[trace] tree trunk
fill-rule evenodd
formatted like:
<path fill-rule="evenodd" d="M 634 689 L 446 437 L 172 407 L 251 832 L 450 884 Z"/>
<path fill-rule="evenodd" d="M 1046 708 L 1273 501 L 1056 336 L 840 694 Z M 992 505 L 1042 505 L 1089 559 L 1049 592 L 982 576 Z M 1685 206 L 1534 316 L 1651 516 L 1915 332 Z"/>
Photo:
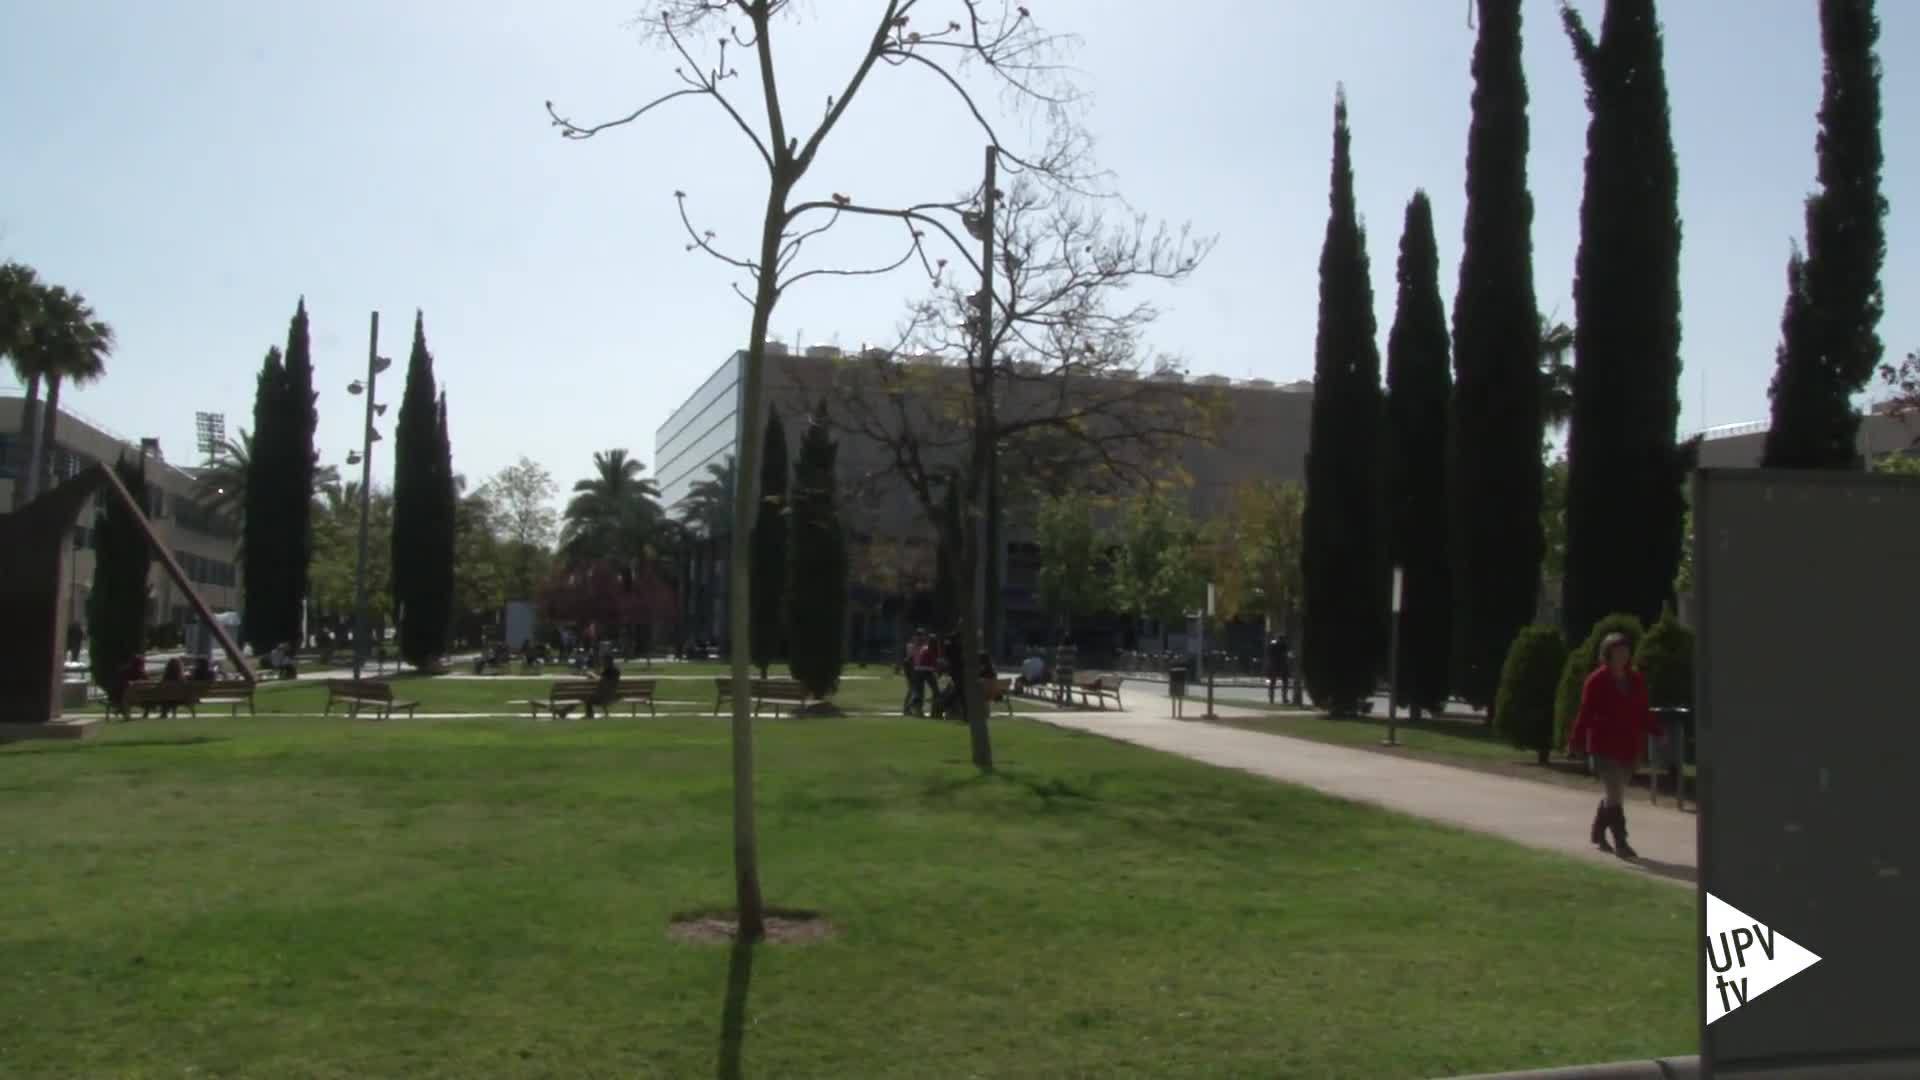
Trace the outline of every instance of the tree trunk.
<path fill-rule="evenodd" d="M 957 567 L 954 575 L 955 607 L 960 614 L 960 655 L 950 661 L 954 678 L 961 691 L 961 699 L 969 731 L 972 762 L 982 772 L 992 773 L 994 766 L 985 697 L 979 690 L 977 662 L 981 639 L 976 613 L 981 610 L 980 579 L 975 570 L 980 555 L 979 530 L 963 510 L 975 501 L 970 496 L 964 503 L 957 541 Z"/>
<path fill-rule="evenodd" d="M 736 456 L 735 484 L 727 566 L 730 675 L 736 688 L 745 688 L 750 681 L 751 655 L 750 567 L 752 526 L 757 512 L 757 490 L 763 428 L 761 413 L 764 394 L 763 377 L 767 335 L 772 310 L 778 298 L 777 275 L 788 191 L 786 178 L 774 175 L 764 215 L 754 310 L 739 399 L 739 450 Z M 765 914 L 757 863 L 757 831 L 755 821 L 751 695 L 737 690 L 732 699 L 732 754 L 734 793 L 734 850 L 739 942 L 750 943 L 763 939 Z"/>
<path fill-rule="evenodd" d="M 63 380 L 56 371 L 48 375 L 46 399 L 38 434 L 38 447 L 35 456 L 36 466 L 33 473 L 33 486 L 29 495 L 36 496 L 51 486 L 52 475 L 56 467 L 56 442 L 59 398 Z M 148 508 L 142 506 L 143 513 Z"/>
<path fill-rule="evenodd" d="M 13 508 L 17 509 L 32 498 L 34 486 L 31 479 L 38 473 L 38 424 L 41 380 L 38 374 L 30 374 L 27 378 L 27 394 L 20 423 L 19 447 L 14 451 L 16 470 L 13 491 Z"/>

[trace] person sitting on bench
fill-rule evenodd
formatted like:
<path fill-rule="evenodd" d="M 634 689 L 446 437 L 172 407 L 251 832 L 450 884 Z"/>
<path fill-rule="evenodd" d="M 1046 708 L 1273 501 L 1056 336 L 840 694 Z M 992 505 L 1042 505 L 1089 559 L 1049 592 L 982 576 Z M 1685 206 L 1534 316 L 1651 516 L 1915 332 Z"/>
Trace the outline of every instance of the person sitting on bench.
<path fill-rule="evenodd" d="M 292 679 L 297 677 L 297 668 L 287 645 L 281 644 L 274 647 L 268 658 L 268 668 L 284 679 Z"/>
<path fill-rule="evenodd" d="M 1018 680 L 1019 686 L 1024 689 L 1045 685 L 1046 678 L 1046 660 L 1036 652 L 1028 656 L 1023 663 Z"/>
<path fill-rule="evenodd" d="M 612 706 L 616 698 L 621 675 L 617 663 L 609 658 L 600 674 L 594 695 L 585 703 L 585 719 L 593 719 L 596 705 L 606 710 L 607 715 L 612 716 Z M 556 718 L 564 719 L 571 710 L 572 705 L 561 705 L 555 711 Z"/>
<path fill-rule="evenodd" d="M 210 658 L 204 655 L 196 657 L 190 680 L 196 682 L 212 682 L 215 678 Z"/>
<path fill-rule="evenodd" d="M 179 683 L 185 680 L 185 668 L 180 658 L 175 657 L 166 661 L 160 681 L 164 683 Z M 173 717 L 177 706 L 171 704 L 163 704 L 158 706 L 160 717 L 164 719 Z"/>

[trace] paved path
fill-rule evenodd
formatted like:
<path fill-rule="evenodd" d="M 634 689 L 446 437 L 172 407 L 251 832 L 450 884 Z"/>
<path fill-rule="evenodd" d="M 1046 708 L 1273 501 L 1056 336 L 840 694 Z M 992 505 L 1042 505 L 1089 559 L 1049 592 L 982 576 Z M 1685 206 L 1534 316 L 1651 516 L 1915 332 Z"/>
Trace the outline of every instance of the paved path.
<path fill-rule="evenodd" d="M 1505 777 L 1380 753 L 1197 721 L 1171 719 L 1162 700 L 1149 705 L 1109 711 L 1041 713 L 1035 719 L 1319 790 L 1325 793 L 1497 836 L 1522 844 L 1689 885 L 1694 882 L 1697 863 L 1696 816 L 1628 797 L 1627 808 L 1631 840 L 1641 857 L 1633 863 L 1600 853 L 1588 843 L 1587 835 L 1598 797 L 1597 787 L 1590 791 Z M 1219 715 L 1261 715 L 1250 710 L 1215 707 Z"/>

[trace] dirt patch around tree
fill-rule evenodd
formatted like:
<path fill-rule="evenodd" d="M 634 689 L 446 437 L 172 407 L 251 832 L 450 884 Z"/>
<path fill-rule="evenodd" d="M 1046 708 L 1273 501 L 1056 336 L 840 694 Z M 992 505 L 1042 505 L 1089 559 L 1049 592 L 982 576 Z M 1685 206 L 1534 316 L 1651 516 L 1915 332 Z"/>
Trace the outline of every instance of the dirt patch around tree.
<path fill-rule="evenodd" d="M 788 910 L 769 910 L 764 918 L 765 943 L 798 944 L 826 940 L 838 935 L 838 929 L 822 913 Z M 673 940 L 709 944 L 733 944 L 738 937 L 738 919 L 736 913 L 730 910 L 685 913 L 674 916 L 669 923 L 667 934 Z"/>

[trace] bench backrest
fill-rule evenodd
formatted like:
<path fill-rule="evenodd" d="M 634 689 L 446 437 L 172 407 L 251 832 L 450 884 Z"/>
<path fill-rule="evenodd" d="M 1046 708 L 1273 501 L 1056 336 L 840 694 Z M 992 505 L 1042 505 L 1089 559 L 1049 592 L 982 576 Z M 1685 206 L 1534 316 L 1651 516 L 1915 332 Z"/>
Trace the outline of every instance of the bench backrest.
<path fill-rule="evenodd" d="M 622 679 L 617 688 L 617 694 L 621 697 L 639 695 L 652 696 L 657 688 L 658 679 Z"/>
<path fill-rule="evenodd" d="M 797 679 L 779 679 L 769 678 L 762 680 L 757 679 L 753 681 L 754 693 L 758 696 L 783 697 L 808 697 L 805 686 Z"/>
<path fill-rule="evenodd" d="M 716 686 L 717 693 L 722 696 L 730 696 L 732 691 L 733 681 L 731 677 L 716 677 L 714 681 Z"/>
<path fill-rule="evenodd" d="M 388 702 L 393 701 L 393 689 L 388 683 L 373 680 L 327 679 L 326 684 L 330 696 L 343 697 L 355 699 Z"/>
<path fill-rule="evenodd" d="M 201 693 L 200 684 L 177 681 L 138 681 L 128 684 L 126 691 L 127 700 L 139 703 L 185 703 L 197 701 Z"/>
<path fill-rule="evenodd" d="M 598 688 L 597 682 L 592 680 L 560 680 L 553 683 L 550 689 L 550 701 L 586 701 L 593 697 Z"/>
<path fill-rule="evenodd" d="M 255 684 L 246 680 L 214 680 L 195 684 L 203 688 L 207 695 L 225 695 L 250 694 L 254 692 Z"/>

